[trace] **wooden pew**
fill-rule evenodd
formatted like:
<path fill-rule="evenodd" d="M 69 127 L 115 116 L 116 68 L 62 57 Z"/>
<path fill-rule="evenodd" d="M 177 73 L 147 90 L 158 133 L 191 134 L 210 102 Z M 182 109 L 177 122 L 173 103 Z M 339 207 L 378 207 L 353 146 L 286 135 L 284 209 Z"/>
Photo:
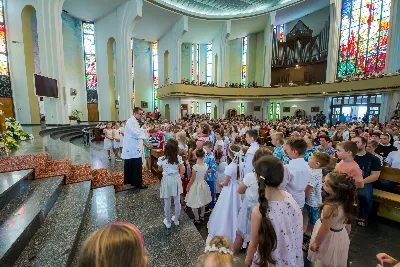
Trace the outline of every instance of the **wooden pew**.
<path fill-rule="evenodd" d="M 374 189 L 373 196 L 373 200 L 377 202 L 398 208 L 400 208 L 400 195 L 398 194 L 392 193 L 377 189 Z M 398 183 L 400 183 L 400 169 L 393 168 L 389 167 L 382 167 L 381 172 L 379 179 L 382 180 L 390 181 Z"/>

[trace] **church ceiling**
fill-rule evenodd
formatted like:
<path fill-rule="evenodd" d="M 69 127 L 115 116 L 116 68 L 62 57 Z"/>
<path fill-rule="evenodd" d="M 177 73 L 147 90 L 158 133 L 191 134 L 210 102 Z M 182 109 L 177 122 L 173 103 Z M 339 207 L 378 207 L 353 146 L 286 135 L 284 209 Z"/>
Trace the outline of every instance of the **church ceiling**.
<path fill-rule="evenodd" d="M 304 0 L 147 0 L 150 2 L 168 9 L 177 11 L 178 13 L 182 13 L 191 16 L 203 18 L 236 18 L 252 16 L 269 12 L 303 1 Z"/>

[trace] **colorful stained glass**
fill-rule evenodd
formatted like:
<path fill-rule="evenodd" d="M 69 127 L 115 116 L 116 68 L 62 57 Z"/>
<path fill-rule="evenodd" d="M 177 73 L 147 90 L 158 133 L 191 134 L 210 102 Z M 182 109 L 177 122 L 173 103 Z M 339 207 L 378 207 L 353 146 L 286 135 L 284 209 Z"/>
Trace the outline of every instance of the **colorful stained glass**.
<path fill-rule="evenodd" d="M 84 38 L 84 43 L 85 53 L 88 54 L 95 54 L 95 42 L 94 35 L 86 35 L 85 33 Z"/>
<path fill-rule="evenodd" d="M 86 55 L 85 58 L 85 60 L 86 74 L 96 74 L 96 59 L 94 55 Z"/>
<path fill-rule="evenodd" d="M 391 0 L 343 0 L 342 11 L 342 16 L 340 36 L 340 44 L 338 56 L 338 77 L 342 77 L 358 73 L 383 71 L 385 67 L 386 54 L 388 38 Z"/>
<path fill-rule="evenodd" d="M 83 23 L 83 33 L 86 34 L 94 35 L 94 24 L 92 23 Z"/>
<path fill-rule="evenodd" d="M 97 84 L 96 65 L 95 44 L 94 27 L 94 23 L 83 23 L 83 43 L 84 47 L 85 69 L 86 84 L 87 96 L 87 103 L 97 103 L 98 99 L 97 90 L 98 82 Z"/>
<path fill-rule="evenodd" d="M 87 74 L 86 77 L 86 87 L 88 91 L 97 91 L 97 76 L 95 75 L 91 75 Z"/>
<path fill-rule="evenodd" d="M 191 49 L 191 60 L 192 58 L 191 63 L 191 81 L 195 80 L 194 79 L 195 74 L 194 67 L 194 61 L 195 63 L 194 58 L 195 55 L 194 50 L 194 44 L 192 44 Z"/>
<path fill-rule="evenodd" d="M 199 69 L 200 71 L 199 64 L 199 56 L 200 58 L 199 51 L 200 53 L 199 48 L 199 44 L 197 44 L 196 47 L 196 64 L 197 68 L 196 83 L 199 83 Z"/>
<path fill-rule="evenodd" d="M 212 55 L 212 43 L 210 43 L 206 45 L 207 64 L 206 71 L 206 79 L 207 83 L 211 83 L 212 81 L 212 66 L 213 62 Z"/>
<path fill-rule="evenodd" d="M 275 115 L 275 116 L 278 121 L 280 118 L 280 103 L 278 103 L 276 104 Z"/>
<path fill-rule="evenodd" d="M 247 70 L 246 65 L 247 67 L 247 36 L 245 37 L 243 37 L 242 46 L 242 81 L 241 81 L 244 86 L 246 84 Z"/>
<path fill-rule="evenodd" d="M 244 116 L 245 112 L 245 105 L 246 104 L 242 103 L 240 105 L 240 114 L 242 115 L 243 114 Z"/>
<path fill-rule="evenodd" d="M 6 42 L 5 30 L 5 26 L 4 24 L 0 24 L 0 53 L 7 53 Z"/>
<path fill-rule="evenodd" d="M 0 54 L 0 74 L 1 76 L 5 75 L 3 76 L 8 76 L 9 74 L 8 66 L 8 62 L 7 55 L 5 54 Z"/>
<path fill-rule="evenodd" d="M 282 25 L 274 26 L 274 32 L 275 36 L 277 36 L 278 39 L 279 37 L 279 42 L 284 42 L 285 26 L 283 23 Z"/>
<path fill-rule="evenodd" d="M 158 44 L 159 43 L 155 42 L 153 43 L 152 44 L 152 52 L 153 72 L 153 104 L 154 110 L 158 109 L 158 105 L 157 90 L 159 86 L 158 64 Z"/>
<path fill-rule="evenodd" d="M 4 2 L 0 1 L 0 23 L 4 23 L 4 18 L 3 7 L 3 3 Z"/>

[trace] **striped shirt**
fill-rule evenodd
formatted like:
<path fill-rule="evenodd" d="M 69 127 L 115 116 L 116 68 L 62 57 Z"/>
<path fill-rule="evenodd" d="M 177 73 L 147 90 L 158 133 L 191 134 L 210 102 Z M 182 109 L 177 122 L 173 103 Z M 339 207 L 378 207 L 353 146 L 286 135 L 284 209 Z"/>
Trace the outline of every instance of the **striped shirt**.
<path fill-rule="evenodd" d="M 352 176 L 356 183 L 357 182 L 362 182 L 363 180 L 363 175 L 362 171 L 359 166 L 355 161 L 346 161 L 342 160 L 336 165 L 335 169 L 341 173 L 346 173 L 351 176 Z"/>

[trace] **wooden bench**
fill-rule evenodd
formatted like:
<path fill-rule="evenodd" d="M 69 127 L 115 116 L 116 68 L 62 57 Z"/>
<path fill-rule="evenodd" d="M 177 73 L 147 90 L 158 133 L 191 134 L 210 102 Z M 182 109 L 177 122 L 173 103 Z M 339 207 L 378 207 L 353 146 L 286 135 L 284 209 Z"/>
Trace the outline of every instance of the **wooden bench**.
<path fill-rule="evenodd" d="M 398 208 L 400 208 L 400 194 L 398 194 L 392 193 L 377 189 L 374 189 L 373 196 L 373 200 L 377 202 Z M 382 180 L 390 181 L 398 183 L 400 183 L 400 169 L 393 168 L 389 167 L 382 167 L 381 172 L 379 179 Z"/>

